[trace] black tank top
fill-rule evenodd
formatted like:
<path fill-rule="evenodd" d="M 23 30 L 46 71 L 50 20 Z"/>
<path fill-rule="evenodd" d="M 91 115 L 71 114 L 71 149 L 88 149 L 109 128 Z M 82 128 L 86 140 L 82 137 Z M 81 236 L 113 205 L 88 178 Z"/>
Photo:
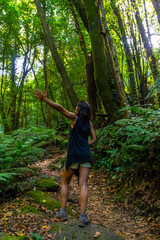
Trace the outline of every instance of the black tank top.
<path fill-rule="evenodd" d="M 88 137 L 90 134 L 90 123 L 89 121 L 85 122 L 80 119 L 80 117 L 77 117 L 77 120 L 73 128 L 72 129 L 70 125 L 69 132 L 68 149 L 66 162 L 65 165 L 67 170 L 71 164 L 76 163 L 87 162 L 91 163 L 92 162 L 91 155 L 88 142 Z"/>

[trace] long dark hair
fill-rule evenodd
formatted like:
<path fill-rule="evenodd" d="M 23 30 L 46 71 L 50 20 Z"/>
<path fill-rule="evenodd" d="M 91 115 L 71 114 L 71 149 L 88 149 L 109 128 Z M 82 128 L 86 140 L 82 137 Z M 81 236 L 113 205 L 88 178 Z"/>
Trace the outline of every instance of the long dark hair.
<path fill-rule="evenodd" d="M 78 108 L 78 115 L 81 119 L 81 120 L 85 121 L 85 122 L 90 120 L 91 116 L 91 109 L 89 105 L 89 104 L 84 101 L 80 101 L 77 106 Z"/>

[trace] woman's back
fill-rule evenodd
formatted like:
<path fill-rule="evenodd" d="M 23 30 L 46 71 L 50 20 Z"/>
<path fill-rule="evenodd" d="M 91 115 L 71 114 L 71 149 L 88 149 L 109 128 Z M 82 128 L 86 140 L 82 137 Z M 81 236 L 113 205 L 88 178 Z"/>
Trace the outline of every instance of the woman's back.
<path fill-rule="evenodd" d="M 88 121 L 84 121 L 78 116 L 77 115 L 77 120 L 73 128 L 70 127 L 69 137 L 68 144 L 68 151 L 67 155 L 66 168 L 68 168 L 71 164 L 79 162 L 90 162 L 91 164 L 91 156 L 89 147 L 88 142 L 88 137 L 90 134 L 90 122 Z"/>

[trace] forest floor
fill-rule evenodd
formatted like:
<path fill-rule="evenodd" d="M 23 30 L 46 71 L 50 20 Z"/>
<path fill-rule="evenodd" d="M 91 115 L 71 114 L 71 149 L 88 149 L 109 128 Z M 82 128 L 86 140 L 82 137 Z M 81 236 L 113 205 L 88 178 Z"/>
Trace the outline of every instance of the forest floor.
<path fill-rule="evenodd" d="M 141 211 L 136 208 L 132 205 L 127 206 L 121 203 L 116 200 L 114 200 L 117 193 L 116 187 L 112 183 L 111 185 L 107 184 L 106 174 L 104 172 L 97 170 L 91 170 L 89 177 L 89 197 L 87 215 L 93 223 L 104 226 L 110 231 L 118 234 L 123 237 L 127 240 L 143 240 L 148 239 L 155 240 L 160 239 L 160 235 L 158 236 L 157 226 L 152 219 L 142 216 Z M 31 166 L 37 167 L 41 169 L 40 177 L 45 176 L 54 177 L 60 185 L 61 179 L 63 169 L 59 169 L 51 170 L 48 166 L 59 158 L 64 158 L 66 153 L 59 153 L 54 155 L 49 159 L 45 159 Z M 77 178 L 78 177 L 74 176 L 71 182 L 70 187 L 70 191 L 68 204 L 73 210 L 78 217 L 79 213 L 79 188 L 77 182 Z M 60 191 L 56 192 L 51 194 L 58 200 L 60 200 Z M 16 208 L 14 204 L 8 208 L 6 204 L 6 213 L 7 211 L 11 212 L 12 208 Z M 16 230 L 16 223 L 13 222 L 14 221 L 12 218 L 12 227 L 15 225 Z M 8 226 L 6 223 L 6 232 L 9 232 Z M 2 210 L 5 211 L 5 208 Z M 5 228 L 5 225 L 2 226 Z M 37 224 L 38 227 L 38 221 Z"/>

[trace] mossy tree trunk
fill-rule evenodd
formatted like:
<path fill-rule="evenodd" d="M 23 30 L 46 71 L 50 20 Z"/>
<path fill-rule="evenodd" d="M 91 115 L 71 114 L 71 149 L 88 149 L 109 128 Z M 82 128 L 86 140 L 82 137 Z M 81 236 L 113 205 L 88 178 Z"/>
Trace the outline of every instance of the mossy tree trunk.
<path fill-rule="evenodd" d="M 105 48 L 103 37 L 100 33 L 100 30 L 98 17 L 97 13 L 96 0 L 84 0 L 84 5 L 88 23 L 89 33 L 91 41 L 93 60 L 94 70 L 94 74 L 98 92 L 102 100 L 105 109 L 108 115 L 110 121 L 112 121 L 116 119 L 117 115 L 117 111 L 119 107 L 118 103 L 114 98 L 110 84 L 109 75 L 109 67 L 107 63 Z"/>
<path fill-rule="evenodd" d="M 74 10 L 73 5 L 71 0 L 69 0 L 69 5 L 72 12 L 73 20 L 74 18 L 76 28 L 78 33 L 80 42 L 85 56 L 86 62 L 86 69 L 87 87 L 88 101 L 90 105 L 91 109 L 91 118 L 92 120 L 96 117 L 95 116 L 97 109 L 97 90 L 94 77 L 94 71 L 92 55 L 90 56 L 89 56 L 84 38 L 82 32 L 80 28 L 80 25 L 77 18 Z M 81 2 L 82 1 L 74 1 L 76 8 L 83 22 L 86 27 L 86 28 L 88 32 L 88 25 L 84 9 L 84 7 Z M 82 14 L 83 12 L 83 16 Z"/>

